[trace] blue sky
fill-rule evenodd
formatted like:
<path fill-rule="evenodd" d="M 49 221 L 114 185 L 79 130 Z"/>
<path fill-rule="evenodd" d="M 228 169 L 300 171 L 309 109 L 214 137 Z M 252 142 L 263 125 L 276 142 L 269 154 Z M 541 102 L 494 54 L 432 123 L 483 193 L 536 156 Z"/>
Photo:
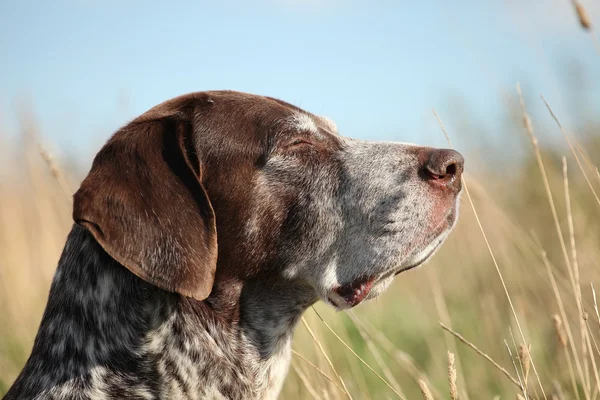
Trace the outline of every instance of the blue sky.
<path fill-rule="evenodd" d="M 491 125 L 500 116 L 506 95 L 513 95 L 516 82 L 524 82 L 532 100 L 539 104 L 537 94 L 543 93 L 568 123 L 568 100 L 564 90 L 564 68 L 574 59 L 588 75 L 586 85 L 591 98 L 600 106 L 600 57 L 589 36 L 580 30 L 568 0 L 453 0 L 385 1 L 323 0 L 169 1 L 108 0 L 0 0 L 0 123 L 5 131 L 16 132 L 17 104 L 30 102 L 47 139 L 62 151 L 92 154 L 123 123 L 163 100 L 191 91 L 213 89 L 232 89 L 274 96 L 334 119 L 344 135 L 362 138 L 408 141 L 439 145 L 445 143 L 430 111 L 434 106 L 453 128 L 452 99 L 458 96 L 469 106 L 470 116 Z M 596 1 L 583 0 L 593 20 L 600 24 L 600 7 Z"/>

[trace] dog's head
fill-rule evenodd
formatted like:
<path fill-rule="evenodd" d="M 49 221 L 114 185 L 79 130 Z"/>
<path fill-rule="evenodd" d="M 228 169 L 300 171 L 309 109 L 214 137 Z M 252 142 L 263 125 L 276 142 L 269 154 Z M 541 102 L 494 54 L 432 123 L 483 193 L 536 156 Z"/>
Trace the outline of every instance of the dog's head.
<path fill-rule="evenodd" d="M 428 259 L 445 239 L 457 220 L 463 160 L 458 152 L 398 143 L 361 141 L 341 136 L 332 122 L 275 99 L 241 93 L 221 91 L 191 94 L 168 101 L 150 110 L 117 132 L 96 156 L 91 170 L 74 197 L 74 220 L 89 230 L 111 256 L 141 278 L 161 288 L 201 300 L 207 298 L 218 280 L 276 279 L 297 282 L 319 298 L 341 308 L 351 307 L 380 293 L 398 273 L 416 266 Z"/>

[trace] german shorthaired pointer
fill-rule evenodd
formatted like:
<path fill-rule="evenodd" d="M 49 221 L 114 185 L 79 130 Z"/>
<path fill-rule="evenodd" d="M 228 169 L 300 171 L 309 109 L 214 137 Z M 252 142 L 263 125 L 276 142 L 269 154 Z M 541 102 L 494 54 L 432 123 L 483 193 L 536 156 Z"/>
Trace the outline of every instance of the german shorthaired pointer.
<path fill-rule="evenodd" d="M 47 305 L 30 357 L 5 399 L 276 399 L 288 370 L 294 328 L 303 312 L 319 299 L 343 310 L 380 295 L 397 274 L 425 262 L 444 241 L 457 220 L 463 158 L 458 152 L 397 143 L 360 141 L 339 136 L 333 122 L 276 99 L 229 91 L 192 93 L 158 105 L 119 130 L 96 155 L 91 170 L 74 196 L 74 221 L 51 286 Z"/>

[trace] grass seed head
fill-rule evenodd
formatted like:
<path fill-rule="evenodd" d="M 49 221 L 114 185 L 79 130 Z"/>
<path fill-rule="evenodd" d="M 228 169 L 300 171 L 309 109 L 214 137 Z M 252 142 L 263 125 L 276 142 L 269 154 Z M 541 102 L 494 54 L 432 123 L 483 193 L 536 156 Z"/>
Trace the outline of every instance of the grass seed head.
<path fill-rule="evenodd" d="M 580 2 L 575 0 L 574 3 L 575 10 L 579 20 L 581 27 L 586 30 L 590 30 L 591 28 L 591 20 L 586 10 Z"/>
<path fill-rule="evenodd" d="M 459 396 L 458 397 L 457 380 L 457 373 L 455 363 L 455 357 L 452 352 L 448 351 L 448 375 L 450 391 L 450 396 L 451 400 L 458 400 Z"/>
<path fill-rule="evenodd" d="M 531 345 L 527 346 L 525 344 L 521 344 L 519 347 L 519 358 L 521 363 L 523 367 L 524 377 L 525 382 L 526 382 L 528 377 L 531 365 L 531 361 L 530 354 Z"/>
<path fill-rule="evenodd" d="M 566 333 L 563 326 L 563 322 L 560 316 L 556 314 L 553 316 L 553 320 L 556 333 L 559 341 L 562 346 L 566 348 L 568 341 Z"/>
<path fill-rule="evenodd" d="M 424 381 L 420 379 L 419 382 L 419 386 L 424 400 L 433 400 L 433 397 L 427 385 Z"/>

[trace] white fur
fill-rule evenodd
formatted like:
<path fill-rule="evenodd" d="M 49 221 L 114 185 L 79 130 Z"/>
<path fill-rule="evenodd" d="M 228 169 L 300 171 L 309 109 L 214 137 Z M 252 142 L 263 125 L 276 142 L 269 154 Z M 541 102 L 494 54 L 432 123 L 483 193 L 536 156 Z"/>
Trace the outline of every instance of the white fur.
<path fill-rule="evenodd" d="M 297 112 L 292 115 L 290 119 L 292 125 L 296 127 L 300 131 L 305 131 L 310 132 L 314 134 L 318 134 L 318 128 L 315 122 L 312 117 L 307 114 Z"/>

